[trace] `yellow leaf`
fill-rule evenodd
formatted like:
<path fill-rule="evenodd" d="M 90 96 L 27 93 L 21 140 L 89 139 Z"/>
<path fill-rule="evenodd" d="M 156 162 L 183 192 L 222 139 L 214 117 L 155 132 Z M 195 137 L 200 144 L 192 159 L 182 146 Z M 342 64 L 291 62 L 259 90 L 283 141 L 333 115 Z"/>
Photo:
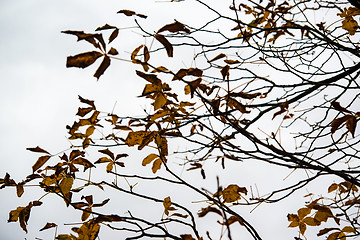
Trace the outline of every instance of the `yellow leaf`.
<path fill-rule="evenodd" d="M 306 228 L 307 228 L 305 223 L 300 222 L 299 227 L 300 232 L 303 236 L 306 230 Z"/>
<path fill-rule="evenodd" d="M 160 152 L 160 156 L 163 157 L 168 156 L 168 146 L 166 138 L 159 135 L 156 135 L 155 140 L 155 141 Z"/>
<path fill-rule="evenodd" d="M 144 166 L 145 166 L 150 163 L 155 159 L 159 157 L 155 154 L 153 153 L 151 154 L 150 154 L 145 158 L 143 159 L 142 164 Z"/>
<path fill-rule="evenodd" d="M 90 213 L 92 209 L 89 207 L 88 207 L 84 209 L 86 210 L 84 211 L 83 212 L 81 218 L 82 221 L 85 221 L 90 215 Z"/>
<path fill-rule="evenodd" d="M 223 197 L 225 202 L 230 203 L 239 200 L 241 197 L 239 193 L 239 186 L 235 185 L 232 184 L 225 188 L 222 192 Z"/>
<path fill-rule="evenodd" d="M 155 173 L 161 168 L 162 160 L 160 159 L 158 159 L 154 161 L 152 168 L 152 172 Z"/>
<path fill-rule="evenodd" d="M 94 126 L 89 126 L 86 131 L 85 133 L 85 137 L 87 137 L 91 136 L 94 132 L 95 128 Z"/>
<path fill-rule="evenodd" d="M 327 240 L 334 240 L 338 239 L 339 236 L 341 232 L 335 232 L 331 234 L 327 237 Z"/>
<path fill-rule="evenodd" d="M 51 156 L 50 155 L 47 155 L 43 156 L 39 157 L 39 158 L 36 163 L 32 166 L 33 172 L 34 172 L 43 166 L 48 160 Z"/>
<path fill-rule="evenodd" d="M 159 92 L 155 100 L 154 105 L 154 110 L 156 110 L 162 107 L 166 104 L 167 100 L 166 96 L 161 92 Z"/>

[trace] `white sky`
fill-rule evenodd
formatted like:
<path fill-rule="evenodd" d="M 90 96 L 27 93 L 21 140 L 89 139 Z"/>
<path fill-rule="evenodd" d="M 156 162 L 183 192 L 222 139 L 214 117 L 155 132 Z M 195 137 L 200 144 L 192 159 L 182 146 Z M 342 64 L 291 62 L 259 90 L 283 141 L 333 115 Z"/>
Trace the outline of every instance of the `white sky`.
<path fill-rule="evenodd" d="M 124 24 L 125 18 L 115 13 L 121 9 L 129 9 L 150 16 L 145 22 L 153 24 L 153 31 L 177 18 L 180 22 L 196 23 L 204 17 L 198 15 L 191 1 L 176 3 L 157 3 L 153 0 L 126 1 L 122 0 L 79 0 L 75 1 L 65 0 L 60 1 L 38 0 L 1 0 L 0 5 L 0 75 L 0 105 L 1 109 L 0 128 L 0 178 L 7 172 L 18 182 L 31 172 L 31 167 L 38 156 L 24 149 L 39 146 L 54 154 L 68 147 L 65 126 L 75 121 L 75 114 L 79 105 L 78 95 L 95 100 L 98 107 L 110 112 L 117 100 L 117 112 L 127 112 L 130 108 L 140 112 L 143 106 L 141 101 L 134 97 L 141 94 L 142 87 L 136 88 L 136 84 L 143 84 L 142 80 L 135 76 L 134 69 L 129 69 L 125 63 L 114 63 L 101 78 L 98 83 L 92 76 L 96 68 L 92 67 L 84 70 L 65 68 L 66 57 L 92 49 L 88 43 L 76 43 L 76 37 L 59 33 L 64 30 L 82 30 L 90 32 L 105 24 L 124 26 L 133 26 L 130 21 Z M 29 221 L 29 234 L 25 235 L 17 223 L 7 223 L 8 211 L 27 204 L 26 199 L 31 199 L 31 192 L 25 190 L 24 197 L 16 198 L 15 189 L 0 190 L 1 207 L 0 212 L 0 238 L 10 240 L 42 238 L 49 240 L 54 232 L 38 234 L 37 229 L 43 227 L 45 215 L 38 215 L 35 207 Z M 251 220 L 263 234 L 264 239 L 274 239 L 270 234 L 277 230 L 276 239 L 286 239 L 295 235 L 295 231 L 287 229 L 286 215 L 274 216 L 264 222 L 265 215 L 259 211 L 257 215 L 252 215 Z M 129 53 L 143 42 L 135 42 L 125 36 L 119 36 L 121 43 L 129 48 L 117 48 L 121 56 L 129 57 Z M 285 206 L 281 204 L 272 207 L 295 212 L 300 206 Z M 257 173 L 268 178 L 273 175 L 265 169 Z M 263 226 L 259 225 L 257 221 L 263 222 Z M 227 3 L 220 6 L 227 8 Z M 298 199 L 301 204 L 304 199 Z M 185 14 L 181 9 L 186 9 Z"/>

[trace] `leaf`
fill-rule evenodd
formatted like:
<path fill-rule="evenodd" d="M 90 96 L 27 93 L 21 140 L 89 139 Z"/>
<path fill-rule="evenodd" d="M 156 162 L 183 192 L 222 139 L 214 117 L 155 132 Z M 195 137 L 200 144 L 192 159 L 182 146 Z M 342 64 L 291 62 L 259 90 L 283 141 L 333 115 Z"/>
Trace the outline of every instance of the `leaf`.
<path fill-rule="evenodd" d="M 348 110 L 340 105 L 340 103 L 335 101 L 332 101 L 331 104 L 332 107 L 335 107 L 333 108 L 339 111 L 342 112 L 350 113 L 351 115 L 351 111 Z"/>
<path fill-rule="evenodd" d="M 131 59 L 133 63 L 138 63 L 139 60 L 137 59 L 136 58 L 137 55 L 141 49 L 142 47 L 143 49 L 144 45 L 140 45 L 140 46 L 133 50 L 133 52 L 131 54 Z"/>
<path fill-rule="evenodd" d="M 105 55 L 102 62 L 96 71 L 94 75 L 95 78 L 99 79 L 100 77 L 110 65 L 111 61 L 109 56 Z"/>
<path fill-rule="evenodd" d="M 84 171 L 85 171 L 89 168 L 95 167 L 90 161 L 84 158 L 80 157 L 71 162 L 74 164 L 80 165 L 84 166 Z"/>
<path fill-rule="evenodd" d="M 99 27 L 94 31 L 99 31 L 112 29 L 116 29 L 116 27 L 114 26 L 110 26 L 112 25 L 105 24 L 104 26 L 100 27 Z"/>
<path fill-rule="evenodd" d="M 346 121 L 346 127 L 348 130 L 352 135 L 354 137 L 357 121 L 356 117 L 352 115 L 350 115 L 350 116 Z"/>
<path fill-rule="evenodd" d="M 338 188 L 338 184 L 334 183 L 330 185 L 328 189 L 328 193 L 329 193 L 336 190 Z"/>
<path fill-rule="evenodd" d="M 236 93 L 230 93 L 229 95 L 233 97 L 240 97 L 246 99 L 253 99 L 261 95 L 261 93 L 260 92 L 254 93 L 249 93 L 240 92 Z"/>
<path fill-rule="evenodd" d="M 83 211 L 81 218 L 82 221 L 85 221 L 90 216 L 92 208 L 91 210 L 91 207 L 86 207 Z"/>
<path fill-rule="evenodd" d="M 117 37 L 119 33 L 119 29 L 117 27 L 116 30 L 115 28 L 109 37 L 108 42 L 109 40 L 109 45 L 115 38 L 116 40 L 116 36 Z"/>
<path fill-rule="evenodd" d="M 84 108 L 80 108 L 79 106 L 77 114 L 75 114 L 81 117 L 83 117 L 89 113 L 93 110 L 95 109 L 92 107 Z"/>
<path fill-rule="evenodd" d="M 108 155 L 113 161 L 115 159 L 114 155 L 107 147 L 106 149 L 100 150 L 97 151 L 101 153 Z"/>
<path fill-rule="evenodd" d="M 79 41 L 84 40 L 90 43 L 95 47 L 100 49 L 100 47 L 98 43 L 99 42 L 101 43 L 104 48 L 104 46 L 105 44 L 102 38 L 102 35 L 100 34 L 92 34 L 84 33 L 83 31 L 79 31 L 65 30 L 67 31 L 62 31 L 62 33 L 73 35 L 74 35 L 78 37 L 77 41 Z"/>
<path fill-rule="evenodd" d="M 302 222 L 300 222 L 299 226 L 300 234 L 304 235 L 305 232 L 307 227 L 306 228 L 306 224 Z"/>
<path fill-rule="evenodd" d="M 169 196 L 167 197 L 163 200 L 163 205 L 165 210 L 164 211 L 167 216 L 169 215 L 169 209 L 172 203 L 171 204 L 171 200 Z"/>
<path fill-rule="evenodd" d="M 331 234 L 327 237 L 327 240 L 334 240 L 338 239 L 339 236 L 341 232 L 335 232 Z"/>
<path fill-rule="evenodd" d="M 347 16 L 342 22 L 342 27 L 345 31 L 346 29 L 350 35 L 354 35 L 356 31 L 359 27 L 359 26 L 356 20 L 351 16 Z"/>
<path fill-rule="evenodd" d="M 125 143 L 129 146 L 140 145 L 142 143 L 143 139 L 147 134 L 149 132 L 143 131 L 139 131 L 135 132 L 129 132 L 129 133 L 125 141 Z"/>
<path fill-rule="evenodd" d="M 160 108 L 161 108 L 166 105 L 167 100 L 166 95 L 165 97 L 164 93 L 160 92 L 157 95 L 157 96 L 154 102 L 154 109 L 155 111 Z"/>
<path fill-rule="evenodd" d="M 155 173 L 161 168 L 162 160 L 160 159 L 156 159 L 153 164 L 152 168 L 152 172 Z"/>
<path fill-rule="evenodd" d="M 290 221 L 291 222 L 289 226 L 287 227 L 298 227 L 300 223 L 300 219 L 299 219 L 298 215 L 294 214 L 289 214 L 287 215 L 288 221 Z"/>
<path fill-rule="evenodd" d="M 208 61 L 209 63 L 215 61 L 224 57 L 226 57 L 226 55 L 222 53 L 218 55 L 212 59 Z"/>
<path fill-rule="evenodd" d="M 129 10 L 121 10 L 116 13 L 121 13 L 126 15 L 127 16 L 133 16 L 133 15 L 143 18 L 145 18 L 146 20 L 147 16 L 142 14 L 138 14 L 133 11 Z"/>
<path fill-rule="evenodd" d="M 288 109 L 289 105 L 287 99 L 286 102 L 283 102 L 279 104 L 280 110 L 278 112 L 274 113 L 273 118 L 271 119 L 273 119 L 277 116 L 287 111 L 288 111 Z"/>
<path fill-rule="evenodd" d="M 231 66 L 227 65 L 225 66 L 221 69 L 221 73 L 222 75 L 224 81 L 226 79 L 224 78 L 229 78 L 229 73 L 230 67 Z"/>
<path fill-rule="evenodd" d="M 190 33 L 190 31 L 189 29 L 185 27 L 185 25 L 177 21 L 173 22 L 175 23 L 168 24 L 159 29 L 157 33 L 159 33 L 164 31 L 168 31 L 174 33 L 176 33 L 182 31 L 188 33 Z"/>
<path fill-rule="evenodd" d="M 33 172 L 34 172 L 43 166 L 48 160 L 48 158 L 49 160 L 51 156 L 50 155 L 47 155 L 39 157 L 35 164 L 32 166 Z"/>
<path fill-rule="evenodd" d="M 141 77 L 148 81 L 149 82 L 156 85 L 161 85 L 162 82 L 161 81 L 155 74 L 146 74 L 142 72 L 138 71 L 136 71 L 136 74 Z"/>
<path fill-rule="evenodd" d="M 146 84 L 144 89 L 141 95 L 142 96 L 146 96 L 155 92 L 159 92 L 162 91 L 162 86 L 160 85 L 150 84 Z"/>
<path fill-rule="evenodd" d="M 108 164 L 106 168 L 106 172 L 111 172 L 113 168 L 114 164 L 115 163 L 112 162 L 108 163 Z"/>
<path fill-rule="evenodd" d="M 57 227 L 57 224 L 53 223 L 46 223 L 46 224 L 42 229 L 38 230 L 41 231 L 55 227 Z"/>
<path fill-rule="evenodd" d="M 144 62 L 148 62 L 150 58 L 149 50 L 148 50 L 147 46 L 144 46 Z"/>
<path fill-rule="evenodd" d="M 333 120 L 331 124 L 331 133 L 335 133 L 337 131 L 341 124 L 342 124 L 347 121 L 351 116 L 352 118 L 352 115 L 346 115 L 344 116 Z"/>
<path fill-rule="evenodd" d="M 94 102 L 95 101 L 82 98 L 79 94 L 78 97 L 80 101 L 80 102 L 90 105 L 95 111 L 96 108 L 94 104 Z"/>
<path fill-rule="evenodd" d="M 98 204 L 93 204 L 93 207 L 101 207 L 108 203 L 110 200 L 111 199 L 105 199 L 104 201 Z"/>
<path fill-rule="evenodd" d="M 150 154 L 146 157 L 144 158 L 142 162 L 142 166 L 145 166 L 152 162 L 154 159 L 158 158 L 158 155 L 157 155 L 153 153 Z"/>
<path fill-rule="evenodd" d="M 94 132 L 95 128 L 92 124 L 91 126 L 88 127 L 85 133 L 85 137 L 87 137 L 91 136 Z"/>
<path fill-rule="evenodd" d="M 182 234 L 181 236 L 180 234 L 181 240 L 197 240 L 193 238 L 191 234 Z"/>
<path fill-rule="evenodd" d="M 343 232 L 352 233 L 356 233 L 355 229 L 353 227 L 349 226 L 345 226 L 341 231 Z"/>
<path fill-rule="evenodd" d="M 66 176 L 60 183 L 59 186 L 61 191 L 64 195 L 69 193 L 72 187 L 74 179 L 70 176 Z"/>
<path fill-rule="evenodd" d="M 71 235 L 65 234 L 61 234 L 57 236 L 56 239 L 57 240 L 76 240 L 79 238 L 77 238 L 70 234 Z"/>
<path fill-rule="evenodd" d="M 168 57 L 173 57 L 173 48 L 172 44 L 162 35 L 160 34 L 155 34 L 155 39 L 157 39 L 165 48 L 167 52 Z"/>
<path fill-rule="evenodd" d="M 33 152 L 44 153 L 45 153 L 50 155 L 50 153 L 43 149 L 38 146 L 34 148 L 27 148 L 25 149 Z"/>
<path fill-rule="evenodd" d="M 199 87 L 202 80 L 203 79 L 199 78 L 193 81 L 189 82 L 188 81 L 188 85 L 190 89 L 191 97 L 192 99 L 193 97 L 195 92 L 198 87 Z"/>
<path fill-rule="evenodd" d="M 111 47 L 111 48 L 108 52 L 108 54 L 113 55 L 118 55 L 119 54 L 117 50 L 115 48 Z"/>
<path fill-rule="evenodd" d="M 236 64 L 241 62 L 237 60 L 229 60 L 227 59 L 223 61 L 228 64 Z"/>
<path fill-rule="evenodd" d="M 17 196 L 20 197 L 21 197 L 24 192 L 24 182 L 20 183 L 16 185 Z"/>
<path fill-rule="evenodd" d="M 301 220 L 302 219 L 306 216 L 311 213 L 311 209 L 306 207 L 307 208 L 302 208 L 297 211 L 299 219 Z"/>
<path fill-rule="evenodd" d="M 318 226 L 322 223 L 314 218 L 310 217 L 306 217 L 303 221 L 304 223 L 310 226 Z"/>
<path fill-rule="evenodd" d="M 236 185 L 232 184 L 222 190 L 222 195 L 224 199 L 224 202 L 229 203 L 239 200 L 241 197 L 239 193 L 240 191 L 240 187 Z"/>
<path fill-rule="evenodd" d="M 331 231 L 336 230 L 341 230 L 337 228 L 325 228 L 321 230 L 320 230 L 318 234 L 317 235 L 317 236 L 321 236 Z"/>
<path fill-rule="evenodd" d="M 203 217 L 206 216 L 209 212 L 213 212 L 218 214 L 218 215 L 222 216 L 222 214 L 220 210 L 214 207 L 209 206 L 205 208 L 202 208 L 198 214 L 199 217 Z"/>
<path fill-rule="evenodd" d="M 175 75 L 172 80 L 182 80 L 183 78 L 184 77 L 188 75 L 199 77 L 201 77 L 203 73 L 204 72 L 200 69 L 196 68 L 191 68 L 187 69 L 180 69 Z"/>
<path fill-rule="evenodd" d="M 74 56 L 71 56 L 67 57 L 66 67 L 72 67 L 85 68 L 89 66 L 95 62 L 99 57 L 103 56 L 103 54 L 99 52 L 95 51 L 91 51 L 93 52 L 88 52 L 79 54 Z"/>

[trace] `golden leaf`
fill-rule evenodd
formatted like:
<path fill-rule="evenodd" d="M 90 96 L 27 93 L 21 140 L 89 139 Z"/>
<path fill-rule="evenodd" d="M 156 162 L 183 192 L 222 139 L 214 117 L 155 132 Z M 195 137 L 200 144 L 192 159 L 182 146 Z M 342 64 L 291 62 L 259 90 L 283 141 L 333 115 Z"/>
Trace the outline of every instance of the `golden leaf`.
<path fill-rule="evenodd" d="M 33 172 L 34 172 L 43 166 L 48 160 L 51 156 L 50 155 L 47 155 L 39 157 L 36 163 L 32 166 Z"/>
<path fill-rule="evenodd" d="M 220 210 L 214 207 L 209 206 L 205 208 L 202 208 L 198 214 L 199 217 L 203 217 L 209 213 L 209 212 L 213 212 L 218 214 L 218 215 L 222 216 L 222 214 Z"/>
<path fill-rule="evenodd" d="M 307 227 L 306 228 L 306 224 L 302 222 L 300 222 L 299 227 L 300 232 L 303 236 L 305 232 Z"/>
<path fill-rule="evenodd" d="M 99 57 L 103 56 L 103 54 L 99 52 L 95 51 L 91 51 L 93 52 L 88 52 L 79 54 L 74 56 L 71 56 L 67 57 L 66 67 L 74 67 L 85 68 L 89 66 L 95 62 Z"/>
<path fill-rule="evenodd" d="M 328 193 L 329 193 L 336 190 L 338 188 L 338 184 L 334 183 L 330 185 L 328 189 Z"/>
<path fill-rule="evenodd" d="M 156 98 L 154 102 L 154 110 L 156 110 L 162 107 L 166 104 L 167 100 L 166 96 L 163 94 L 165 93 L 159 92 L 156 97 Z"/>
<path fill-rule="evenodd" d="M 57 224 L 53 223 L 46 223 L 46 224 L 42 229 L 38 230 L 41 231 L 52 228 L 57 226 Z"/>
<path fill-rule="evenodd" d="M 136 132 L 129 132 L 129 133 L 125 141 L 125 143 L 129 146 L 140 145 L 142 143 L 143 139 L 148 133 L 147 131 L 138 131 Z"/>
<path fill-rule="evenodd" d="M 322 223 L 314 218 L 310 217 L 306 217 L 303 221 L 304 223 L 310 226 L 318 226 Z"/>
<path fill-rule="evenodd" d="M 108 164 L 106 168 L 106 171 L 109 172 L 111 172 L 113 168 L 114 164 L 115 163 L 112 162 L 108 163 Z"/>
<path fill-rule="evenodd" d="M 162 91 L 162 86 L 160 85 L 150 84 L 146 84 L 144 89 L 141 95 L 142 96 L 146 96 L 150 94 L 155 92 L 159 92 Z"/>
<path fill-rule="evenodd" d="M 357 22 L 352 16 L 347 16 L 349 17 L 345 17 L 345 18 L 342 22 L 342 27 L 345 31 L 346 29 L 350 35 L 354 35 L 356 31 L 359 27 L 358 23 Z"/>
<path fill-rule="evenodd" d="M 150 154 L 145 158 L 143 159 L 142 164 L 144 166 L 145 166 L 150 163 L 155 159 L 158 158 L 158 155 L 157 155 L 153 153 L 151 154 Z"/>
<path fill-rule="evenodd" d="M 302 219 L 309 214 L 310 214 L 311 210 L 312 209 L 305 207 L 307 208 L 302 208 L 297 211 L 299 219 L 301 220 Z"/>
<path fill-rule="evenodd" d="M 346 121 L 346 127 L 348 130 L 352 135 L 354 137 L 357 121 L 356 117 L 352 115 L 350 115 L 350 116 Z"/>
<path fill-rule="evenodd" d="M 353 227 L 349 226 L 346 226 L 340 231 L 345 232 L 352 233 L 356 233 L 355 229 Z"/>
<path fill-rule="evenodd" d="M 169 215 L 169 208 L 171 205 L 171 203 L 172 205 L 171 200 L 169 196 L 165 198 L 163 202 L 164 209 L 165 209 L 164 211 L 167 216 Z"/>
<path fill-rule="evenodd" d="M 162 160 L 160 159 L 158 159 L 154 161 L 152 168 L 152 172 L 155 173 L 161 168 Z"/>
<path fill-rule="evenodd" d="M 68 176 L 63 179 L 62 180 L 59 185 L 60 189 L 63 194 L 65 194 L 69 193 L 72 187 L 74 179 L 70 176 Z"/>

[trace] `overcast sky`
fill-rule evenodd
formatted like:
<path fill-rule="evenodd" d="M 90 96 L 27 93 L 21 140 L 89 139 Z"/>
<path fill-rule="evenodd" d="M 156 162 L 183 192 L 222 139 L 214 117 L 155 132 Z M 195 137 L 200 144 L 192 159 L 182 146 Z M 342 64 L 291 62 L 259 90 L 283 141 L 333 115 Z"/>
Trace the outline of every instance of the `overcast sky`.
<path fill-rule="evenodd" d="M 123 27 L 131 27 L 135 25 L 115 12 L 121 9 L 129 9 L 149 16 L 148 22 L 152 23 L 156 29 L 176 19 L 180 21 L 186 19 L 195 23 L 203 17 L 196 14 L 196 7 L 189 5 L 192 1 L 178 3 L 156 2 L 152 0 L 125 1 L 121 0 L 78 0 L 74 1 L 66 0 L 59 1 L 43 0 L 1 0 L 0 5 L 0 30 L 1 34 L 0 43 L 0 105 L 1 109 L 0 128 L 0 177 L 4 177 L 5 173 L 9 172 L 16 181 L 22 180 L 25 176 L 31 173 L 31 167 L 36 159 L 36 155 L 25 150 L 28 147 L 40 146 L 52 153 L 56 153 L 68 147 L 65 126 L 72 123 L 75 119 L 75 114 L 79 105 L 78 95 L 96 100 L 98 107 L 110 112 L 117 101 L 116 112 L 127 112 L 133 109 L 140 111 L 143 106 L 141 101 L 134 98 L 141 93 L 142 89 L 133 87 L 144 82 L 135 77 L 134 69 L 129 69 L 125 63 L 117 63 L 116 67 L 110 68 L 98 82 L 92 76 L 96 68 L 92 67 L 84 70 L 76 69 L 65 69 L 66 56 L 78 54 L 82 51 L 92 50 L 91 46 L 85 43 L 76 43 L 76 37 L 60 33 L 64 30 L 82 30 L 90 32 L 106 23 Z M 37 215 L 36 208 L 30 218 L 29 234 L 25 235 L 17 223 L 7 223 L 8 211 L 27 204 L 26 199 L 31 199 L 31 192 L 25 190 L 23 198 L 16 198 L 15 189 L 0 190 L 1 207 L 0 212 L 0 238 L 10 240 L 42 238 L 49 239 L 53 233 L 49 235 L 36 232 L 44 222 L 40 219 L 47 216 Z M 140 44 L 125 36 L 120 36 L 123 48 L 119 48 L 120 55 L 129 58 L 129 53 Z M 287 221 L 282 215 L 281 223 L 285 235 Z M 287 239 L 280 234 L 276 239 Z M 280 218 L 274 216 L 275 223 Z M 264 239 L 273 239 L 273 237 L 264 237 Z"/>

